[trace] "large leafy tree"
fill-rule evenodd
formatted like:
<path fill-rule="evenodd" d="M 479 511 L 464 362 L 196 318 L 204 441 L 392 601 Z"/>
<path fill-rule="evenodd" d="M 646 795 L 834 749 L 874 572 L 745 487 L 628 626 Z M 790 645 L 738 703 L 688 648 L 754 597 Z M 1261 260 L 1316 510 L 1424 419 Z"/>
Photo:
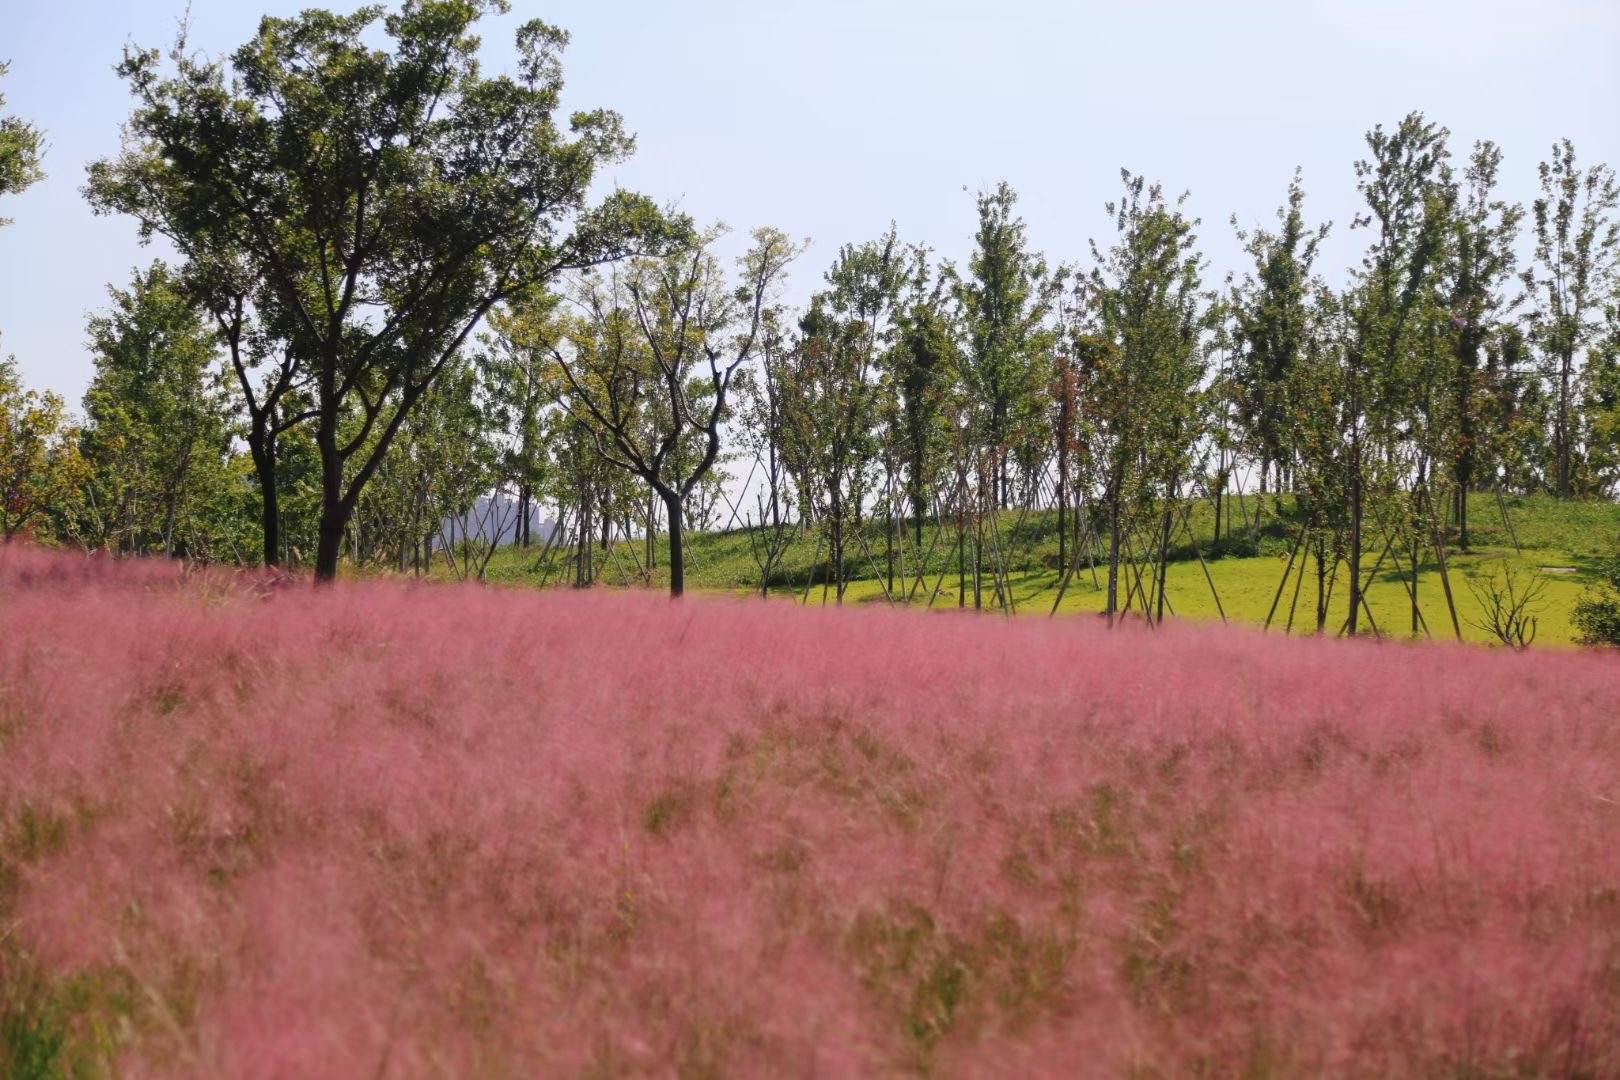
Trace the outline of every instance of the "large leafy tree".
<path fill-rule="evenodd" d="M 0 197 L 20 192 L 42 178 L 43 174 L 39 161 L 43 147 L 43 136 L 37 127 L 18 118 L 0 116 Z M 0 63 L 0 78 L 6 74 L 9 64 Z M 0 93 L 0 108 L 4 107 L 5 97 Z M 0 226 L 8 222 L 0 217 Z"/>
<path fill-rule="evenodd" d="M 1620 262 L 1620 193 L 1613 169 L 1600 163 L 1581 170 L 1572 144 L 1567 138 L 1554 145 L 1551 158 L 1539 166 L 1542 194 L 1533 204 L 1534 260 L 1523 276 L 1526 287 L 1534 298 L 1532 338 L 1543 355 L 1554 398 L 1553 418 L 1554 488 L 1561 497 L 1572 495 L 1577 435 L 1577 359 L 1596 337 L 1607 287 Z"/>
<path fill-rule="evenodd" d="M 89 538 L 127 551 L 204 556 L 234 541 L 230 510 L 237 477 L 230 471 L 232 432 L 228 399 L 217 366 L 217 336 L 173 272 L 160 261 L 134 275 L 129 289 L 111 289 L 111 307 L 91 317 L 87 328 L 96 371 L 84 398 L 83 452 L 92 472 L 85 491 Z"/>
<path fill-rule="evenodd" d="M 346 15 L 313 9 L 290 18 L 268 18 L 226 64 L 197 59 L 180 43 L 166 72 L 157 51 L 131 50 L 119 68 L 136 99 L 122 154 L 91 167 L 89 194 L 98 208 L 133 214 L 147 233 L 163 233 L 210 269 L 228 262 L 251 287 L 265 333 L 281 341 L 308 381 L 322 492 L 315 572 L 319 581 L 334 577 L 345 530 L 356 503 L 414 408 L 492 307 L 543 286 L 561 272 L 621 257 L 660 233 L 663 220 L 647 200 L 621 192 L 589 207 L 588 189 L 600 166 L 628 155 L 633 143 L 612 111 L 578 112 L 558 122 L 565 32 L 535 20 L 516 32 L 517 72 L 486 76 L 479 66 L 475 25 L 487 12 L 507 10 L 504 0 L 409 0 L 396 13 L 371 5 Z"/>

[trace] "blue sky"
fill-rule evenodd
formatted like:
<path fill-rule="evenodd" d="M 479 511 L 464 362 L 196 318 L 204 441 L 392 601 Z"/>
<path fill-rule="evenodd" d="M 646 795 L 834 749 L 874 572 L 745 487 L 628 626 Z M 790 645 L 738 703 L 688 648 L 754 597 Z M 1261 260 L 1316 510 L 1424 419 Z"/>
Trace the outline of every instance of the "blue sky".
<path fill-rule="evenodd" d="M 490 66 L 503 67 L 517 22 L 538 16 L 571 30 L 568 106 L 618 108 L 640 140 L 637 156 L 608 178 L 738 229 L 773 223 L 814 244 L 794 271 L 792 295 L 805 295 L 841 243 L 873 237 L 895 219 L 904 239 L 924 241 L 949 258 L 964 256 L 974 227 L 971 192 L 1005 178 L 1019 190 L 1032 241 L 1054 260 L 1083 261 L 1089 239 L 1108 230 L 1101 205 L 1115 194 L 1122 165 L 1190 194 L 1214 278 L 1241 267 L 1228 216 L 1268 221 L 1296 164 L 1304 168 L 1310 215 L 1337 222 L 1323 265 L 1335 274 L 1356 260 L 1360 236 L 1345 228 L 1357 207 L 1352 170 L 1366 128 L 1419 108 L 1452 129 L 1454 153 L 1487 136 L 1504 146 L 1506 191 L 1525 201 L 1535 193 L 1535 165 L 1556 137 L 1572 137 L 1582 158 L 1620 164 L 1620 0 L 1371 0 L 1060 2 L 1056 0 L 799 0 L 513 0 L 513 11 L 483 30 Z M 77 398 L 89 375 L 84 318 L 155 251 L 140 249 L 130 221 L 93 218 L 79 193 L 86 162 L 114 151 L 129 98 L 112 71 L 123 44 L 166 45 L 185 0 L 0 0 L 0 58 L 11 59 L 7 112 L 33 120 L 48 131 L 47 181 L 0 206 L 16 222 L 0 231 L 0 349 L 16 353 L 28 382 Z M 224 54 L 250 35 L 259 15 L 308 6 L 276 0 L 191 0 L 192 44 Z"/>

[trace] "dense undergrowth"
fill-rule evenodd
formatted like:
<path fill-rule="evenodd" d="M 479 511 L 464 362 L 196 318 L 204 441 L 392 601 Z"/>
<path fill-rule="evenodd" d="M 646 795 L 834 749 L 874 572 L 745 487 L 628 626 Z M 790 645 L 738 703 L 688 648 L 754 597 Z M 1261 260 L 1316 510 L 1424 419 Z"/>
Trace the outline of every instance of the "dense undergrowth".
<path fill-rule="evenodd" d="M 1189 625 L 1108 631 L 1095 622 L 931 618 L 874 608 L 814 611 L 736 600 L 356 582 L 321 591 L 265 579 L 9 549 L 0 560 L 0 1074 L 380 1075 L 676 1072 L 701 1075 L 933 1071 L 953 1075 L 1614 1075 L 1620 1063 L 1620 672 L 1616 656 L 1307 640 Z"/>

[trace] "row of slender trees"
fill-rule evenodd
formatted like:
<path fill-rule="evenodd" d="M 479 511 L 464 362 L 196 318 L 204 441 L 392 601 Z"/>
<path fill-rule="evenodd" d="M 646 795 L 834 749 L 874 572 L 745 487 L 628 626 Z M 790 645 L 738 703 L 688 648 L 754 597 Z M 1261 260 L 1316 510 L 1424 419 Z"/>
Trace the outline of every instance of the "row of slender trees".
<path fill-rule="evenodd" d="M 600 559 L 631 559 L 645 576 L 665 543 L 672 592 L 683 590 L 685 530 L 747 525 L 765 576 L 786 535 L 812 529 L 835 595 L 870 568 L 896 593 L 941 544 L 955 548 L 959 595 L 1004 597 L 1004 514 L 1054 507 L 1064 570 L 1091 559 L 1107 563 L 1106 610 L 1163 608 L 1163 555 L 1185 530 L 1187 497 L 1213 499 L 1216 543 L 1233 534 L 1232 494 L 1289 492 L 1298 511 L 1289 567 L 1315 559 L 1318 627 L 1343 574 L 1350 632 L 1368 618 L 1363 585 L 1389 559 L 1415 565 L 1469 539 L 1468 492 L 1546 490 L 1565 497 L 1613 495 L 1620 479 L 1620 192 L 1607 166 L 1582 166 L 1566 141 L 1540 167 L 1540 195 L 1527 210 L 1501 194 L 1502 152 L 1488 141 L 1455 153 L 1446 130 L 1417 113 L 1370 132 L 1356 168 L 1366 255 L 1338 285 L 1318 265 L 1328 225 L 1311 222 L 1297 174 L 1273 222 L 1239 229 L 1247 271 L 1220 281 L 1199 252 L 1199 222 L 1158 186 L 1128 172 L 1084 264 L 1050 263 L 1033 248 L 1009 186 L 980 193 L 972 256 L 957 266 L 895 232 L 842 248 L 802 311 L 782 303 L 782 282 L 804 245 L 764 228 L 732 267 L 715 254 L 720 235 L 630 192 L 589 199 L 595 172 L 632 151 L 618 116 L 601 111 L 557 117 L 564 33 L 536 21 L 517 32 L 518 72 L 489 76 L 476 65 L 475 23 L 493 4 L 411 0 L 398 11 L 270 19 L 227 63 L 133 50 L 120 67 L 135 100 L 121 152 L 91 166 L 85 193 L 98 212 L 130 216 L 178 254 L 139 273 L 88 326 L 97 372 L 75 426 L 58 400 L 21 389 L 13 367 L 0 368 L 0 527 L 54 532 L 90 546 L 268 563 L 307 562 L 327 581 L 341 560 L 422 569 L 434 558 L 476 577 L 496 535 L 570 552 L 575 582 L 589 582 Z M 13 120 L 0 127 L 0 194 L 37 177 L 38 132 Z"/>

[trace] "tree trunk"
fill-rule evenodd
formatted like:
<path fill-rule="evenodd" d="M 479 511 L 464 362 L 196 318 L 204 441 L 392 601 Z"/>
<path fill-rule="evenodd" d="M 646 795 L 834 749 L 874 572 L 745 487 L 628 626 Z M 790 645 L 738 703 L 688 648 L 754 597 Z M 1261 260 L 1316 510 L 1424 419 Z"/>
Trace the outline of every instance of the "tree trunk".
<path fill-rule="evenodd" d="M 1316 582 L 1317 590 L 1316 613 L 1316 632 L 1319 637 L 1325 632 L 1327 613 L 1327 591 L 1326 586 L 1327 572 L 1324 558 L 1326 543 L 1325 537 L 1317 541 L 1315 552 L 1316 560 Z"/>
<path fill-rule="evenodd" d="M 965 609 L 966 587 L 965 562 L 965 520 L 960 506 L 957 514 L 958 552 L 958 609 Z"/>
<path fill-rule="evenodd" d="M 261 497 L 262 559 L 266 567 L 278 566 L 281 561 L 281 549 L 279 533 L 279 510 L 276 477 L 274 436 L 262 431 L 249 436 L 249 446 Z"/>
<path fill-rule="evenodd" d="M 982 512 L 976 516 L 975 540 L 974 583 L 974 610 L 982 610 L 983 530 L 983 516 Z M 995 484 L 993 477 L 990 485 L 994 488 Z"/>
<path fill-rule="evenodd" d="M 834 592 L 836 604 L 842 605 L 845 587 L 843 512 L 841 493 L 835 483 L 831 493 L 830 508 L 830 549 L 829 553 L 834 577 Z"/>
<path fill-rule="evenodd" d="M 1458 415 L 1460 445 L 1455 467 L 1456 473 L 1455 516 L 1459 531 L 1459 544 L 1465 553 L 1469 547 L 1467 520 L 1467 493 L 1471 485 L 1474 462 L 1474 445 L 1473 373 L 1477 366 L 1477 352 L 1469 341 L 1459 348 L 1456 407 Z"/>
<path fill-rule="evenodd" d="M 885 521 L 886 572 L 888 593 L 892 596 L 894 590 L 894 525 L 891 500 L 886 504 Z"/>
<path fill-rule="evenodd" d="M 1121 548 L 1120 527 L 1120 506 L 1124 467 L 1123 462 L 1116 462 L 1112 469 L 1107 497 L 1109 511 L 1110 541 L 1105 612 L 1109 625 L 1113 624 L 1118 608 L 1118 576 Z"/>
<path fill-rule="evenodd" d="M 1416 524 L 1414 522 L 1414 533 L 1411 546 L 1411 609 L 1410 613 L 1411 635 L 1414 639 L 1419 637 L 1421 622 L 1418 598 L 1419 578 L 1419 562 L 1421 554 Z"/>
<path fill-rule="evenodd" d="M 322 504 L 315 569 L 316 584 L 327 584 L 335 581 L 343 540 L 349 517 L 348 509 L 335 494 L 323 492 Z"/>
<path fill-rule="evenodd" d="M 1167 562 L 1172 520 L 1171 511 L 1167 506 L 1163 514 L 1157 579 L 1155 623 L 1163 623 L 1165 607 L 1165 590 L 1167 575 Z M 1176 500 L 1178 485 L 1171 485 L 1171 500 Z"/>
<path fill-rule="evenodd" d="M 1350 571 L 1348 633 L 1353 637 L 1357 634 L 1359 609 L 1361 605 L 1361 557 L 1362 485 L 1359 432 L 1353 429 L 1351 445 L 1350 537 L 1348 554 Z"/>
<path fill-rule="evenodd" d="M 670 598 L 680 598 L 684 592 L 684 526 L 679 495 L 673 489 L 658 492 L 665 505 L 668 520 L 666 528 L 668 540 L 670 575 Z"/>
<path fill-rule="evenodd" d="M 1058 463 L 1057 496 L 1059 551 L 1058 569 L 1061 574 L 1068 566 L 1067 552 L 1068 548 L 1067 539 L 1067 453 L 1060 450 Z"/>
<path fill-rule="evenodd" d="M 1569 426 L 1570 386 L 1573 358 L 1570 352 L 1560 357 L 1560 379 L 1555 428 L 1556 472 L 1557 496 L 1568 499 L 1571 493 L 1571 452 Z"/>
<path fill-rule="evenodd" d="M 317 435 L 322 474 L 322 508 L 319 526 L 315 573 L 316 584 L 326 584 L 335 580 L 344 536 L 352 508 L 342 498 L 343 462 L 337 446 L 337 417 L 329 413 L 321 415 Z"/>
<path fill-rule="evenodd" d="M 576 564 L 576 587 L 582 588 L 591 583 L 592 536 L 593 532 L 591 496 L 588 487 L 582 483 L 580 490 L 580 503 L 578 533 L 576 540 L 577 559 Z"/>
<path fill-rule="evenodd" d="M 1458 486 L 1455 496 L 1455 516 L 1459 531 L 1459 542 L 1462 551 L 1466 553 L 1470 544 L 1467 519 L 1468 505 L 1468 488 L 1472 472 L 1471 454 L 1465 452 L 1463 462 L 1460 462 Z"/>

